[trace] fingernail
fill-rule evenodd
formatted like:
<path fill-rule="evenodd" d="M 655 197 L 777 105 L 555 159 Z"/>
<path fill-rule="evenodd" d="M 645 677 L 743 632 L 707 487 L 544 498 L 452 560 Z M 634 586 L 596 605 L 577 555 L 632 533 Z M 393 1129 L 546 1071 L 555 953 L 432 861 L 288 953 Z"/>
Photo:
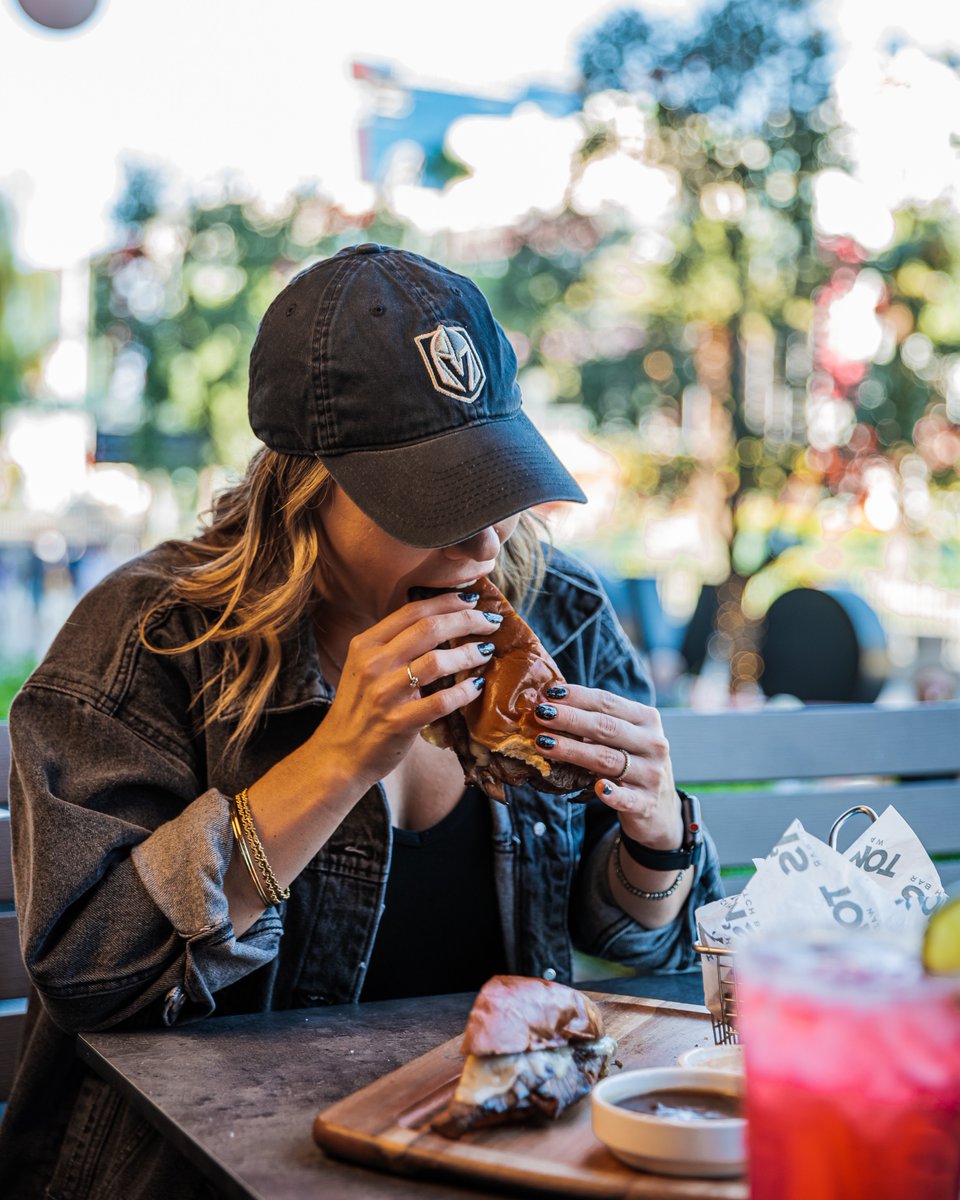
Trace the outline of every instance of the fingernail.
<path fill-rule="evenodd" d="M 495 647 L 494 643 L 490 642 L 479 643 L 477 648 L 484 656 L 488 657 L 493 654 Z"/>
<path fill-rule="evenodd" d="M 490 623 L 499 626 L 503 620 L 502 614 L 487 611 L 483 611 L 482 616 Z"/>
<path fill-rule="evenodd" d="M 479 599 L 479 593 L 466 591 L 458 592 L 458 597 L 464 602 L 469 604 L 474 603 Z"/>
<path fill-rule="evenodd" d="M 559 685 L 554 685 L 547 689 L 545 693 L 546 696 L 551 699 L 564 699 L 568 694 L 568 690 L 566 687 Z"/>
<path fill-rule="evenodd" d="M 602 794 L 608 796 L 612 794 L 613 790 L 612 785 L 608 782 L 604 780 L 601 790 Z"/>
<path fill-rule="evenodd" d="M 545 749 L 551 749 L 556 747 L 557 743 L 556 739 L 547 735 L 538 735 L 535 740 L 537 745 Z"/>
<path fill-rule="evenodd" d="M 474 677 L 472 681 L 475 687 L 478 692 L 482 690 L 485 684 L 485 679 L 482 677 Z"/>
<path fill-rule="evenodd" d="M 538 703 L 534 710 L 537 717 L 544 720 L 553 720 L 557 715 L 558 710 L 552 705 Z"/>

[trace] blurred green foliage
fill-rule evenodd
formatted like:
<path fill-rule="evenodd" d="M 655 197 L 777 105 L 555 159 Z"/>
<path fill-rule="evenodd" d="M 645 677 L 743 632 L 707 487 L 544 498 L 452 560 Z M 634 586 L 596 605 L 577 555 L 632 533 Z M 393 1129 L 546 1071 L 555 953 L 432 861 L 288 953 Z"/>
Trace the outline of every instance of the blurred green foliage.
<path fill-rule="evenodd" d="M 22 685 L 37 665 L 33 659 L 23 659 L 16 662 L 4 662 L 0 671 L 0 719 L 6 720 L 8 716 L 11 702 Z"/>
<path fill-rule="evenodd" d="M 162 180 L 141 168 L 129 167 L 126 188 L 114 213 L 123 233 L 123 245 L 94 263 L 94 337 L 91 400 L 101 432 L 124 441 L 125 456 L 143 467 L 196 467 L 214 463 L 241 468 L 255 446 L 246 418 L 246 394 L 249 351 L 262 313 L 296 268 L 357 239 L 357 224 L 346 221 L 327 200 L 312 194 L 298 195 L 277 213 L 263 210 L 254 200 L 228 199 L 209 206 L 191 201 L 186 210 L 175 214 L 163 200 Z M 369 220 L 364 237 L 401 242 L 405 232 L 386 216 Z"/>
<path fill-rule="evenodd" d="M 9 212 L 0 197 L 0 409 L 21 402 L 39 390 L 38 372 L 43 352 L 48 348 L 56 333 L 56 280 L 50 275 L 22 271 L 16 265 L 13 254 Z"/>
<path fill-rule="evenodd" d="M 757 128 L 770 113 L 811 112 L 829 96 L 833 58 L 826 34 L 819 24 L 816 9 L 808 0 L 709 0 L 693 14 L 653 16 L 629 7 L 614 12 L 582 40 L 580 65 L 587 91 L 618 89 L 634 93 L 650 92 L 666 113 L 675 113 L 681 122 L 688 113 L 709 113 L 717 124 L 729 123 L 744 132 Z"/>

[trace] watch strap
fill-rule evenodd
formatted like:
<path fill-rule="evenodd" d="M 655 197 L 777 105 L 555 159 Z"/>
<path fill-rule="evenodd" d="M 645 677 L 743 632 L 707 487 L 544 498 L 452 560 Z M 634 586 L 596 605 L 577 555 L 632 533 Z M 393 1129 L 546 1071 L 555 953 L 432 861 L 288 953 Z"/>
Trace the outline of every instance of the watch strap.
<path fill-rule="evenodd" d="M 702 843 L 699 803 L 696 797 L 677 788 L 684 825 L 684 840 L 682 846 L 675 850 L 659 850 L 648 847 L 630 837 L 621 828 L 620 833 L 621 845 L 633 861 L 652 870 L 670 871 L 690 867 L 698 861 Z"/>

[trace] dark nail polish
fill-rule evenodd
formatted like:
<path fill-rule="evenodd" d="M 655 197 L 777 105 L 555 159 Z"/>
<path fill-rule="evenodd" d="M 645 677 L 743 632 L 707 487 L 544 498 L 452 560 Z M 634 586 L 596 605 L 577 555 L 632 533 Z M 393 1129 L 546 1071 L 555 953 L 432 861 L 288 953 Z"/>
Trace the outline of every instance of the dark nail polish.
<path fill-rule="evenodd" d="M 494 643 L 490 642 L 479 643 L 477 648 L 484 656 L 488 657 L 492 655 L 495 649 Z"/>
<path fill-rule="evenodd" d="M 503 620 L 503 616 L 499 613 L 484 611 L 482 615 L 490 623 L 499 626 Z"/>
<path fill-rule="evenodd" d="M 536 705 L 534 710 L 537 717 L 543 720 L 553 720 L 557 715 L 558 710 L 552 705 L 541 703 Z"/>
<path fill-rule="evenodd" d="M 472 681 L 475 687 L 478 692 L 482 690 L 485 684 L 485 678 L 477 676 L 479 677 L 474 677 L 473 681 Z"/>
<path fill-rule="evenodd" d="M 557 743 L 556 739 L 547 735 L 538 735 L 535 740 L 537 745 L 545 749 L 552 749 L 556 747 Z"/>
<path fill-rule="evenodd" d="M 613 791 L 613 786 L 605 781 L 601 789 L 603 795 L 611 795 Z"/>
<path fill-rule="evenodd" d="M 469 604 L 474 603 L 479 599 L 479 593 L 466 591 L 458 592 L 458 597 L 464 602 Z"/>
<path fill-rule="evenodd" d="M 568 690 L 566 687 L 559 685 L 554 685 L 547 689 L 545 693 L 546 696 L 551 699 L 564 699 L 568 694 Z"/>

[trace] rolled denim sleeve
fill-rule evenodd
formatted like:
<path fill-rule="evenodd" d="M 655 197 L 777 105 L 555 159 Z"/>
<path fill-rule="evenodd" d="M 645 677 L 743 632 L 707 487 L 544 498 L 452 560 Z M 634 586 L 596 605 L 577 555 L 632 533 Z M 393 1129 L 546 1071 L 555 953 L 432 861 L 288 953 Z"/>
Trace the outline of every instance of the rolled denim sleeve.
<path fill-rule="evenodd" d="M 697 960 L 693 945 L 696 940 L 695 909 L 723 895 L 717 853 L 711 838 L 704 833 L 702 853 L 694 869 L 693 884 L 685 905 L 675 919 L 666 926 L 651 930 L 640 925 L 614 902 L 610 891 L 607 866 L 617 829 L 611 828 L 598 843 L 581 869 L 576 907 L 575 939 L 584 951 L 600 958 L 625 964 L 640 973 L 683 970 L 694 966 Z"/>
<path fill-rule="evenodd" d="M 171 990 L 178 990 L 180 1017 L 205 1015 L 215 1009 L 214 993 L 272 959 L 277 953 L 281 928 L 279 915 L 272 909 L 239 938 L 234 933 L 221 883 L 232 853 L 228 799 L 214 788 L 201 791 L 188 751 L 176 754 L 133 724 L 63 689 L 39 682 L 27 685 L 12 704 L 10 725 L 12 760 L 10 795 L 16 899 L 25 964 L 53 1020 L 69 1032 L 105 1028 L 134 1019 L 157 1021 Z"/>
<path fill-rule="evenodd" d="M 230 800 L 216 789 L 210 789 L 187 807 L 181 815 L 164 824 L 133 849 L 131 857 L 144 888 L 184 943 L 183 989 L 190 1004 L 189 1015 L 208 1015 L 215 1007 L 214 994 L 277 955 L 282 925 L 274 910 L 269 910 L 240 938 L 235 937 L 223 888 L 223 878 L 235 847 L 230 818 Z"/>

